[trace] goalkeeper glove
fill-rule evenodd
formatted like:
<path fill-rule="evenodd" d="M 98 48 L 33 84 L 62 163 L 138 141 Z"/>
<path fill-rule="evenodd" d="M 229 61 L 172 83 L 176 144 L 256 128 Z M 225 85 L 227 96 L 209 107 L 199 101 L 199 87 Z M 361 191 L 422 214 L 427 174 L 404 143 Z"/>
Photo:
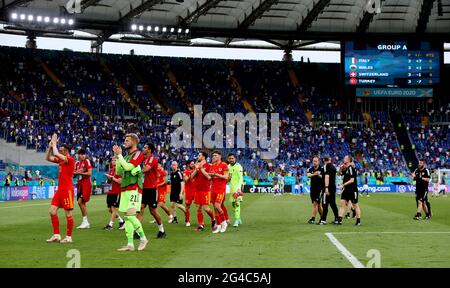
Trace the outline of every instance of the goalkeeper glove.
<path fill-rule="evenodd" d="M 243 192 L 236 192 L 233 194 L 233 198 L 236 199 L 239 197 L 244 195 Z"/>

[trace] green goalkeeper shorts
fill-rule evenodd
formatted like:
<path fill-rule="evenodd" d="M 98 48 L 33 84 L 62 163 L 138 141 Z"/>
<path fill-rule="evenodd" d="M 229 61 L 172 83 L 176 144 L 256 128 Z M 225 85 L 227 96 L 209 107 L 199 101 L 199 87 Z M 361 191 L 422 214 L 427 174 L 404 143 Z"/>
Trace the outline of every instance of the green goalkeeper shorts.
<path fill-rule="evenodd" d="M 123 213 L 127 212 L 130 209 L 135 209 L 136 212 L 139 212 L 141 207 L 142 198 L 142 194 L 140 192 L 139 194 L 137 190 L 131 190 L 127 191 L 123 191 L 121 194 L 120 198 L 119 211 Z"/>

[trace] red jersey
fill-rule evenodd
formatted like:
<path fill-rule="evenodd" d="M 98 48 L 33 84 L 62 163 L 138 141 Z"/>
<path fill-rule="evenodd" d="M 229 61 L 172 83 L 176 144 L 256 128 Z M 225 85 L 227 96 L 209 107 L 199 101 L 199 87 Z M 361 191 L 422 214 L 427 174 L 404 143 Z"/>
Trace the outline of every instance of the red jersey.
<path fill-rule="evenodd" d="M 156 157 L 152 156 L 144 159 L 144 167 L 146 166 L 150 167 L 150 171 L 149 169 L 145 174 L 144 172 L 144 180 L 143 187 L 146 188 L 156 188 L 157 183 L 158 179 L 158 161 Z"/>
<path fill-rule="evenodd" d="M 88 170 L 93 168 L 90 161 L 87 159 L 83 160 L 85 161 L 77 161 L 75 165 L 75 170 L 82 170 L 82 172 L 87 172 Z M 91 176 L 81 175 L 77 175 L 78 177 L 78 183 L 83 183 L 92 181 L 91 180 Z"/>
<path fill-rule="evenodd" d="M 129 160 L 129 164 L 130 163 L 137 167 L 139 165 L 144 161 L 144 155 L 139 151 L 129 153 L 131 154 L 135 153 L 131 159 Z"/>
<path fill-rule="evenodd" d="M 194 178 L 196 189 L 195 193 L 196 192 L 210 192 L 211 188 L 210 180 L 204 176 L 202 172 L 199 170 L 198 170 Z M 210 173 L 211 167 L 211 166 L 209 163 L 205 163 L 203 166 L 206 172 L 206 173 Z"/>
<path fill-rule="evenodd" d="M 158 170 L 157 184 L 161 184 L 161 183 L 165 182 L 165 179 L 167 175 L 166 171 L 162 170 Z M 165 192 L 167 191 L 167 183 L 163 185 L 158 187 L 158 191 Z"/>
<path fill-rule="evenodd" d="M 112 180 L 112 185 L 110 191 L 109 189 L 108 194 L 114 194 L 116 195 L 121 193 L 121 184 L 118 183 Z M 115 167 L 112 167 L 109 172 L 109 174 L 113 176 L 113 178 L 118 179 L 122 178 L 121 177 L 121 176 L 116 174 L 116 170 Z"/>
<path fill-rule="evenodd" d="M 212 193 L 225 193 L 226 191 L 226 186 L 227 180 L 215 177 L 212 177 L 211 185 L 211 189 Z M 222 162 L 212 164 L 211 167 L 210 173 L 215 173 L 220 175 L 224 175 L 226 171 L 227 173 L 228 171 L 228 165 L 225 163 L 221 161 Z"/>
<path fill-rule="evenodd" d="M 192 178 L 187 181 L 185 181 L 185 185 L 184 190 L 185 188 L 185 193 L 194 193 L 195 191 L 195 178 Z M 193 172 L 194 171 L 189 169 L 189 168 L 184 171 L 184 175 L 185 177 L 189 177 Z"/>
<path fill-rule="evenodd" d="M 74 191 L 74 187 L 72 179 L 73 179 L 75 168 L 75 161 L 73 157 L 68 154 L 66 157 L 67 159 L 67 163 L 66 163 L 62 160 L 56 157 L 54 163 L 58 163 L 59 167 L 58 188 L 58 190 L 62 190 L 66 191 L 69 190 Z"/>

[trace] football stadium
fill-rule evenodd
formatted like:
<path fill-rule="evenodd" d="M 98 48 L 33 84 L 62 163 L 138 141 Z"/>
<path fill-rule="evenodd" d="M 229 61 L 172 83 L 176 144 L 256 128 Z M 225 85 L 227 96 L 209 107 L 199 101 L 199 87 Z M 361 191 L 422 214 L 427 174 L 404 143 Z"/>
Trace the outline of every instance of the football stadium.
<path fill-rule="evenodd" d="M 450 146 L 450 0 L 2 0 L 0 4 L 0 268 L 446 268 L 450 268 Z M 266 274 L 255 275 L 240 282 L 270 282 Z"/>

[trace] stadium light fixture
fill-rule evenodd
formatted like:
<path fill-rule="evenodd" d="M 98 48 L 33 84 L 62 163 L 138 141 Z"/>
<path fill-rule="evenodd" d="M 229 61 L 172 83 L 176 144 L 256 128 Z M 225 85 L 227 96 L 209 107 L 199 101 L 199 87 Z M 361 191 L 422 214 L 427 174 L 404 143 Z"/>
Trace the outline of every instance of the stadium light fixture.
<path fill-rule="evenodd" d="M 159 34 L 161 33 L 170 35 L 169 34 L 169 33 L 173 35 L 177 33 L 181 35 L 176 36 L 178 37 L 182 37 L 182 33 L 184 33 L 188 34 L 190 30 L 189 28 L 177 27 L 159 26 L 147 25 L 144 23 L 141 24 L 137 23 L 135 24 L 131 24 L 130 29 L 132 30 L 130 31 L 141 33 L 145 31 L 146 33 L 151 34 Z"/>
<path fill-rule="evenodd" d="M 18 18 L 18 14 L 16 13 L 12 13 L 11 16 L 12 19 L 15 20 Z"/>
<path fill-rule="evenodd" d="M 53 19 L 53 23 L 56 24 L 60 23 L 59 22 L 59 18 L 58 17 L 54 17 Z"/>
<path fill-rule="evenodd" d="M 42 16 L 37 16 L 37 19 L 36 17 L 37 22 L 42 22 Z"/>
<path fill-rule="evenodd" d="M 50 17 L 46 16 L 44 19 L 45 24 L 46 23 L 49 23 L 50 21 Z"/>
<path fill-rule="evenodd" d="M 32 15 L 28 15 L 28 17 L 27 18 L 29 22 L 30 20 L 30 22 L 34 20 L 34 16 Z"/>
<path fill-rule="evenodd" d="M 21 14 L 20 16 L 20 20 L 25 20 L 26 19 L 26 15 L 25 14 Z"/>
<path fill-rule="evenodd" d="M 68 22 L 69 25 L 73 25 L 74 24 L 74 20 L 73 19 L 69 19 Z"/>
<path fill-rule="evenodd" d="M 60 23 L 64 25 L 65 23 L 66 25 L 66 19 L 62 18 L 64 19 L 61 19 Z"/>

